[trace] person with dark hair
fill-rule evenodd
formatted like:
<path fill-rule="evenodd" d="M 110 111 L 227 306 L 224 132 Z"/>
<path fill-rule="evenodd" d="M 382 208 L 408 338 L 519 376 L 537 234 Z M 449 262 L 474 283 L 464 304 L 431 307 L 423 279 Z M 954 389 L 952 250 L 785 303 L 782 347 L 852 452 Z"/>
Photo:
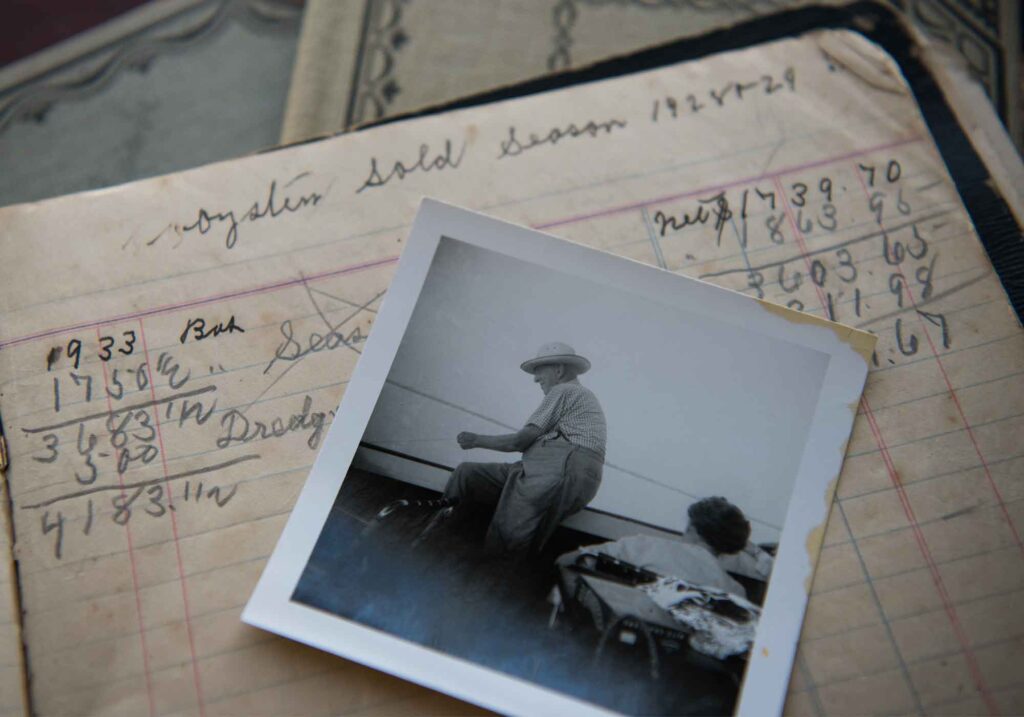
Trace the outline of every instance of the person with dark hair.
<path fill-rule="evenodd" d="M 689 522 L 687 533 L 694 532 L 699 538 L 716 556 L 734 554 L 744 549 L 748 542 L 751 532 L 750 524 L 740 509 L 722 497 L 716 496 L 703 499 L 690 505 L 687 511 Z"/>
<path fill-rule="evenodd" d="M 689 525 L 680 539 L 666 538 L 650 535 L 635 535 L 600 544 L 587 546 L 561 556 L 557 561 L 558 566 L 564 568 L 577 563 L 581 557 L 603 555 L 664 576 L 676 577 L 694 585 L 719 590 L 747 598 L 745 587 L 727 573 L 719 561 L 719 557 L 740 552 L 747 546 L 751 530 L 749 522 L 740 509 L 722 497 L 710 497 L 698 501 L 688 507 Z M 572 588 L 575 578 L 563 569 L 563 576 Z"/>

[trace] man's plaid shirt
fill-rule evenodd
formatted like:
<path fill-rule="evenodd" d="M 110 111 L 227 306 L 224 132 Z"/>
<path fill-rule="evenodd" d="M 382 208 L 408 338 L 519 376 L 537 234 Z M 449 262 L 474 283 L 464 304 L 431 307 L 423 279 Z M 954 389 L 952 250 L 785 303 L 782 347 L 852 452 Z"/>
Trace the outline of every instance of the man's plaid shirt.
<path fill-rule="evenodd" d="M 559 434 L 573 444 L 595 451 L 604 460 L 607 432 L 605 416 L 595 395 L 588 389 L 575 380 L 553 386 L 527 421 L 527 425 L 534 425 L 542 430 L 542 439 L 556 438 Z"/>

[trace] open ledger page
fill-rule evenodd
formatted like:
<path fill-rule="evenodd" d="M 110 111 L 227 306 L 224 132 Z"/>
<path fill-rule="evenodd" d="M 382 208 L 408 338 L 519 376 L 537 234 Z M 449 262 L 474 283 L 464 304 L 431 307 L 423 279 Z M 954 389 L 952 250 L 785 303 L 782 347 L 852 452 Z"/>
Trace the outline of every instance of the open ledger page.
<path fill-rule="evenodd" d="M 824 32 L 614 80 L 393 125 L 121 187 L 1 210 L 0 392 L 12 457 L 9 471 L 33 709 L 40 714 L 415 713 L 469 710 L 440 695 L 244 626 L 238 618 L 289 513 L 369 331 L 421 197 L 427 195 L 875 332 L 880 338 L 824 540 L 787 704 L 790 712 L 1020 712 L 1024 693 L 1019 671 L 1024 618 L 1015 608 L 1024 590 L 1019 438 L 1024 428 L 1024 337 L 909 92 L 888 57 L 855 34 Z M 822 532 L 808 536 L 809 575 Z M 608 326 L 626 342 L 630 327 Z"/>

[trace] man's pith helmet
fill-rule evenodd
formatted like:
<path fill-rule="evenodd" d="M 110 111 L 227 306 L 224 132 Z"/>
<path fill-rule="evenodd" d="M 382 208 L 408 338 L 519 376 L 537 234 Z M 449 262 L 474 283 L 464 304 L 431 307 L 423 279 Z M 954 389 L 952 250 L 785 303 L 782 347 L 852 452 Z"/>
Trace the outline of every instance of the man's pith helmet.
<path fill-rule="evenodd" d="M 521 364 L 522 371 L 533 374 L 540 365 L 557 364 L 565 364 L 575 368 L 580 375 L 590 369 L 591 365 L 589 360 L 577 354 L 573 348 L 567 344 L 559 342 L 551 342 L 541 346 L 538 350 L 535 358 L 526 361 Z"/>

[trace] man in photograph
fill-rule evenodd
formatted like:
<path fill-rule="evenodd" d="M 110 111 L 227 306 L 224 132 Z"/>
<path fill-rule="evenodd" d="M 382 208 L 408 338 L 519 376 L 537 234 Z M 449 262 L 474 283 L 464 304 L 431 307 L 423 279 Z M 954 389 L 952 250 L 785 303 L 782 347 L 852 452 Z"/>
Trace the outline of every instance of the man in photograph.
<path fill-rule="evenodd" d="M 454 468 L 443 495 L 455 504 L 456 513 L 479 509 L 494 510 L 484 542 L 489 552 L 507 554 L 540 549 L 560 523 L 568 516 L 581 510 L 593 499 L 600 485 L 605 455 L 606 422 L 600 403 L 592 391 L 580 384 L 577 377 L 590 369 L 590 362 L 565 343 L 553 342 L 542 346 L 535 357 L 521 364 L 522 370 L 533 375 L 544 394 L 543 400 L 519 432 L 492 436 L 462 431 L 456 439 L 463 449 L 481 448 L 506 452 L 523 452 L 523 460 L 513 463 L 462 463 Z"/>

